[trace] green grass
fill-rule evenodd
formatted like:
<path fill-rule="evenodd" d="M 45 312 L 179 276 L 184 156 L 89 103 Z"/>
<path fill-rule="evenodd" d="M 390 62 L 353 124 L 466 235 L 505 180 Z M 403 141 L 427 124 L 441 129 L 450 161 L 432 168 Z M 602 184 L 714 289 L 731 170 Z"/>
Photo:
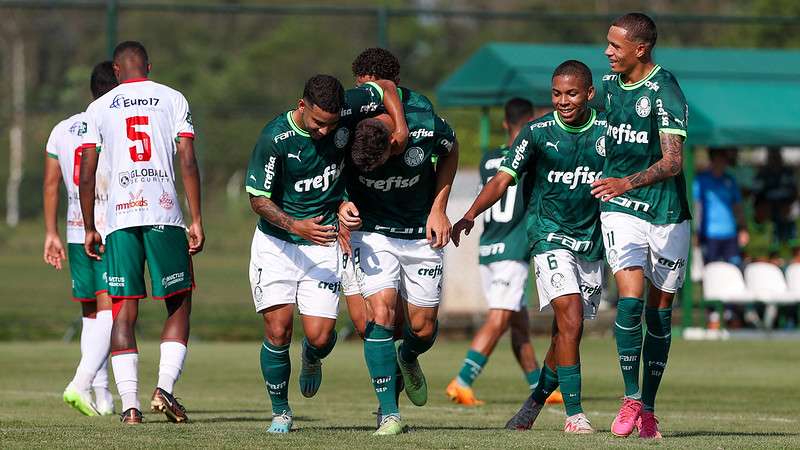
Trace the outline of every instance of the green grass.
<path fill-rule="evenodd" d="M 61 403 L 60 393 L 69 380 L 79 357 L 78 344 L 48 343 L 0 343 L 4 362 L 0 377 L 0 440 L 3 448 L 32 447 L 176 448 L 199 447 L 273 448 L 283 447 L 346 448 L 402 447 L 407 448 L 555 448 L 626 447 L 646 445 L 637 438 L 620 439 L 610 436 L 609 425 L 619 404 L 621 383 L 611 339 L 588 339 L 583 346 L 583 404 L 598 433 L 590 436 L 566 436 L 562 433 L 563 409 L 559 406 L 546 407 L 531 432 L 505 432 L 501 428 L 529 393 L 504 340 L 474 387 L 488 405 L 475 409 L 461 408 L 446 401 L 442 390 L 458 369 L 468 343 L 442 340 L 421 360 L 429 381 L 430 399 L 425 408 L 412 407 L 404 397 L 400 402 L 404 420 L 412 429 L 404 435 L 379 439 L 370 436 L 374 423 L 375 401 L 364 365 L 360 342 L 341 342 L 325 363 L 325 376 L 321 390 L 313 400 L 300 397 L 297 387 L 299 346 L 292 347 L 294 370 L 290 386 L 290 400 L 296 415 L 295 431 L 287 436 L 269 436 L 263 432 L 268 424 L 269 408 L 258 364 L 259 342 L 239 343 L 192 342 L 183 377 L 176 388 L 193 422 L 183 425 L 166 424 L 164 416 L 146 413 L 143 427 L 123 427 L 116 417 L 84 418 Z M 800 446 L 800 421 L 797 416 L 800 393 L 797 388 L 797 365 L 800 355 L 796 342 L 782 341 L 738 342 L 675 342 L 658 402 L 658 413 L 665 439 L 655 446 L 673 448 L 783 448 Z M 156 378 L 157 344 L 142 344 L 140 365 L 141 401 L 149 399 Z M 535 340 L 536 349 L 545 349 L 545 340 Z"/>

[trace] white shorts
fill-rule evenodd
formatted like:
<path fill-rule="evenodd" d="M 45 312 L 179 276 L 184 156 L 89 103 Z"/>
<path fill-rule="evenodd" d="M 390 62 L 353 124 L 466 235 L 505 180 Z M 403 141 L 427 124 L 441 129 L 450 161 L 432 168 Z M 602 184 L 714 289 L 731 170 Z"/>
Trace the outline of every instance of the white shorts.
<path fill-rule="evenodd" d="M 440 304 L 443 270 L 443 249 L 432 249 L 427 239 L 405 239 L 393 238 L 374 232 L 352 232 L 351 237 L 351 246 L 354 253 L 359 252 L 360 267 L 362 274 L 360 285 L 362 295 L 366 298 L 384 289 L 394 289 L 411 304 L 420 307 L 435 307 Z"/>
<path fill-rule="evenodd" d="M 361 295 L 360 283 L 363 277 L 363 272 L 361 272 L 359 264 L 360 258 L 360 249 L 352 249 L 352 256 L 340 251 L 339 253 L 341 269 L 341 288 L 343 295 L 347 296 L 356 295 Z"/>
<path fill-rule="evenodd" d="M 688 255 L 691 241 L 689 220 L 674 224 L 655 225 L 629 214 L 614 212 L 602 212 L 601 219 L 607 261 L 613 273 L 629 267 L 642 267 L 644 274 L 657 289 L 669 293 L 674 293 L 683 286 Z"/>
<path fill-rule="evenodd" d="M 250 284 L 256 311 L 260 313 L 273 306 L 285 304 L 296 304 L 300 314 L 304 315 L 336 319 L 338 310 L 339 294 L 339 265 L 338 246 L 298 245 L 267 235 L 256 228 L 251 247 L 251 256 L 249 270 Z"/>
<path fill-rule="evenodd" d="M 534 256 L 534 260 L 537 290 L 539 298 L 540 310 L 546 309 L 555 298 L 571 294 L 580 294 L 583 303 L 584 319 L 592 319 L 596 317 L 601 297 L 603 277 L 603 261 L 587 261 L 575 255 L 572 251 L 564 249 L 555 249 Z"/>
<path fill-rule="evenodd" d="M 490 309 L 499 309 L 517 312 L 525 308 L 527 304 L 525 290 L 530 268 L 527 262 L 515 260 L 502 260 L 486 264 L 481 264 L 479 267 L 485 298 Z"/>

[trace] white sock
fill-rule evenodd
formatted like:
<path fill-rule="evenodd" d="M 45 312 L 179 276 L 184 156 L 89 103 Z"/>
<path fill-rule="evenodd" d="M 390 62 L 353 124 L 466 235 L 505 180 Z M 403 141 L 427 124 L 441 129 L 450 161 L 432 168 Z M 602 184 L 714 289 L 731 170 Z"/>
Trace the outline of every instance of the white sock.
<path fill-rule="evenodd" d="M 161 342 L 160 349 L 160 357 L 159 374 L 157 386 L 172 395 L 175 383 L 180 376 L 187 352 L 187 347 L 182 343 L 173 341 Z"/>
<path fill-rule="evenodd" d="M 103 389 L 108 390 L 108 354 L 110 346 L 110 336 L 113 323 L 112 314 L 110 310 L 98 311 L 92 333 L 93 345 L 90 351 L 92 353 L 93 361 L 102 361 L 92 382 L 92 386 L 94 390 Z"/>
<path fill-rule="evenodd" d="M 92 367 L 91 357 L 92 339 L 92 332 L 95 327 L 96 319 L 82 317 L 82 327 L 80 340 L 81 354 L 81 358 L 73 379 L 70 384 L 79 391 L 89 391 L 91 386 L 92 381 L 95 375 L 96 369 Z"/>
<path fill-rule="evenodd" d="M 114 376 L 116 382 L 118 391 L 122 401 L 122 411 L 126 411 L 131 408 L 135 408 L 141 411 L 141 406 L 138 397 L 138 353 L 124 353 L 126 354 L 115 355 L 111 357 Z"/>

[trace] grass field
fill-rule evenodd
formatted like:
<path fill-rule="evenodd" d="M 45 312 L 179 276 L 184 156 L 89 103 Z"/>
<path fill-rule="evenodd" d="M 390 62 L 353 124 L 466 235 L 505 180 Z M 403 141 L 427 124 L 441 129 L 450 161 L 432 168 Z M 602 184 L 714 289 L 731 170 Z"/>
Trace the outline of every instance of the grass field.
<path fill-rule="evenodd" d="M 488 405 L 471 410 L 448 403 L 442 390 L 458 368 L 468 343 L 442 340 L 421 360 L 429 381 L 430 399 L 425 408 L 412 407 L 403 396 L 401 410 L 410 431 L 402 436 L 372 438 L 375 402 L 363 361 L 361 344 L 351 341 L 341 343 L 326 361 L 324 382 L 315 399 L 303 399 L 297 390 L 298 346 L 294 345 L 290 400 L 296 415 L 295 431 L 286 436 L 266 435 L 269 407 L 258 365 L 259 343 L 193 343 L 177 391 L 189 411 L 191 423 L 180 425 L 166 423 L 163 416 L 146 413 L 144 426 L 123 427 L 116 417 L 84 418 L 62 404 L 60 394 L 78 361 L 79 345 L 48 342 L 32 343 L 0 343 L 4 363 L 0 375 L 0 446 L 4 448 L 32 447 L 109 448 L 157 447 L 162 448 L 212 447 L 261 448 L 295 447 L 318 448 L 366 448 L 383 447 L 426 448 L 511 448 L 516 447 L 569 448 L 626 447 L 647 445 L 636 438 L 620 439 L 610 436 L 609 425 L 618 406 L 621 384 L 611 340 L 588 339 L 583 346 L 583 404 L 598 433 L 590 436 L 564 436 L 562 406 L 546 407 L 532 431 L 522 433 L 502 431 L 503 424 L 527 396 L 527 388 L 504 340 L 474 387 Z M 665 439 L 655 446 L 673 448 L 800 448 L 800 422 L 797 415 L 800 396 L 797 386 L 800 352 L 795 341 L 732 342 L 675 342 L 657 406 Z M 140 399 L 147 401 L 155 383 L 158 352 L 156 343 L 141 345 L 140 376 Z M 536 339 L 537 349 L 544 349 L 545 341 Z"/>

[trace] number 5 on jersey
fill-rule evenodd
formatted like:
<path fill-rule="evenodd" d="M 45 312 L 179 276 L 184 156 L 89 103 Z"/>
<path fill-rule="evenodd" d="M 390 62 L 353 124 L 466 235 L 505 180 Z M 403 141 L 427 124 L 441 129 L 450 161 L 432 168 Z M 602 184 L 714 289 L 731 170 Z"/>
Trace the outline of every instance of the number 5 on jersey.
<path fill-rule="evenodd" d="M 127 136 L 129 140 L 134 141 L 135 145 L 128 147 L 132 161 L 136 162 L 147 161 L 151 160 L 151 137 L 147 133 L 136 128 L 136 126 L 144 126 L 149 125 L 149 118 L 146 116 L 135 116 L 126 118 L 126 126 Z"/>

